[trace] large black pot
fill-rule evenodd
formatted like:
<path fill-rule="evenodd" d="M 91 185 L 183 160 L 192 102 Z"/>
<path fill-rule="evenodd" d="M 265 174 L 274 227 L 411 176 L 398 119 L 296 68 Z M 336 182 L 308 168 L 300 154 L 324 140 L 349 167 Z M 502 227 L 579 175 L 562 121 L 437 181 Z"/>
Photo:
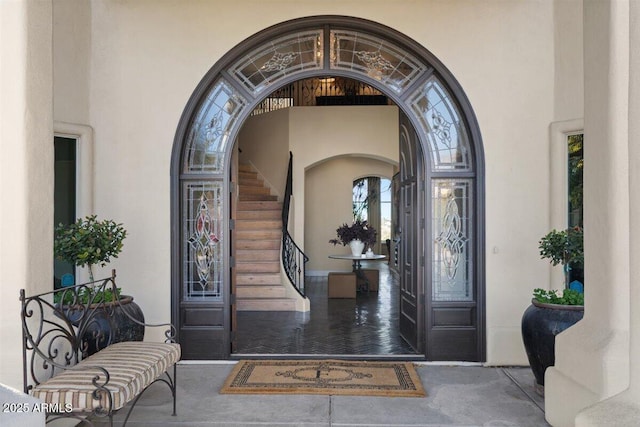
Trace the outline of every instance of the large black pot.
<path fill-rule="evenodd" d="M 142 341 L 144 337 L 144 315 L 140 307 L 133 300 L 132 296 L 121 295 L 120 300 L 115 302 L 81 305 L 77 305 L 73 307 L 64 306 L 64 313 L 67 318 L 78 329 L 77 333 L 81 341 L 81 349 L 84 357 L 91 355 L 111 344 L 127 341 Z"/>
<path fill-rule="evenodd" d="M 555 364 L 555 336 L 576 323 L 583 318 L 584 306 L 561 305 L 555 304 L 546 304 L 538 302 L 534 299 L 523 315 L 521 327 L 523 339 L 529 362 L 535 378 L 537 393 L 544 395 L 544 375 L 547 368 Z"/>

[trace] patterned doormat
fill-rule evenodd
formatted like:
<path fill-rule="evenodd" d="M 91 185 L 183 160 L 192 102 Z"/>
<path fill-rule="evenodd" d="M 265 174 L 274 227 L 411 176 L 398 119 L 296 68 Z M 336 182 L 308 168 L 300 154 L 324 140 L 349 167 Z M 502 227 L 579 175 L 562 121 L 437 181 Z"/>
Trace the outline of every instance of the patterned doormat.
<path fill-rule="evenodd" d="M 251 394 L 315 394 L 406 397 L 424 397 L 425 393 L 419 377 L 416 372 L 412 363 L 329 360 L 244 360 L 237 363 L 227 379 L 220 393 Z"/>

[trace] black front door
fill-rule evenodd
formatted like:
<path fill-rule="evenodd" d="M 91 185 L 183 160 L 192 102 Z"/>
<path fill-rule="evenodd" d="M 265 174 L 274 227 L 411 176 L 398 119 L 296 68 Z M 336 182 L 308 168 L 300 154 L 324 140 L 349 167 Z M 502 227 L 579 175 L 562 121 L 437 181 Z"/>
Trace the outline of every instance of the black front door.
<path fill-rule="evenodd" d="M 424 339 L 423 335 L 424 327 L 423 311 L 424 295 L 424 284 L 421 265 L 424 259 L 423 253 L 424 215 L 424 176 L 422 156 L 416 133 L 405 115 L 401 112 L 400 125 L 400 219 L 400 247 L 399 256 L 400 278 L 400 335 L 418 352 L 424 352 Z"/>

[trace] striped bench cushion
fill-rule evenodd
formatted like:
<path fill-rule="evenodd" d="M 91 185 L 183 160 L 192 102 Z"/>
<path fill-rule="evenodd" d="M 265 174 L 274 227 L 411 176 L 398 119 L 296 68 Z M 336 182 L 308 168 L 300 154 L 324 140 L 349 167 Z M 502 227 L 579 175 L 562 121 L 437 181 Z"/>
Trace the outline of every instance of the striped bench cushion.
<path fill-rule="evenodd" d="M 99 407 L 108 409 L 108 398 L 103 395 L 100 401 L 93 399 L 92 394 L 96 389 L 92 382 L 94 376 L 99 375 L 98 384 L 102 384 L 104 380 L 104 373 L 90 367 L 95 366 L 104 368 L 109 372 L 110 378 L 107 388 L 111 393 L 113 400 L 112 410 L 117 410 L 121 408 L 134 398 L 150 384 L 180 359 L 181 349 L 179 344 L 166 343 L 139 342 L 135 341 L 113 344 L 85 359 L 72 368 L 63 372 L 40 384 L 33 389 L 32 395 L 48 404 L 58 404 L 62 408 L 69 403 L 73 406 L 73 411 L 79 411 L 90 412 Z"/>

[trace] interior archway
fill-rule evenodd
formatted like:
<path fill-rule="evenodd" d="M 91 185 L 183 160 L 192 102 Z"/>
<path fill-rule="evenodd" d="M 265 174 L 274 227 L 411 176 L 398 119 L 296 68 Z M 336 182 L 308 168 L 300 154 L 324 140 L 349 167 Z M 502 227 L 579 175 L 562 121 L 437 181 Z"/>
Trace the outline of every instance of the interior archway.
<path fill-rule="evenodd" d="M 250 37 L 218 61 L 200 82 L 185 108 L 176 133 L 172 158 L 172 319 L 179 327 L 178 335 L 188 359 L 228 358 L 230 354 L 232 300 L 229 275 L 233 262 L 229 252 L 230 166 L 233 143 L 243 122 L 271 91 L 299 79 L 327 75 L 344 76 L 363 81 L 381 91 L 398 105 L 415 130 L 426 168 L 420 188 L 427 218 L 422 219 L 422 230 L 416 236 L 426 256 L 419 261 L 423 278 L 425 357 L 434 360 L 484 360 L 484 163 L 481 138 L 475 116 L 462 89 L 448 70 L 429 51 L 396 31 L 373 22 L 347 17 L 325 16 L 300 19 L 279 24 Z M 464 354 L 436 351 L 445 331 L 450 342 L 472 342 L 471 349 Z M 304 212 L 304 207 L 295 206 L 297 212 Z M 447 318 L 460 328 L 452 328 Z"/>

